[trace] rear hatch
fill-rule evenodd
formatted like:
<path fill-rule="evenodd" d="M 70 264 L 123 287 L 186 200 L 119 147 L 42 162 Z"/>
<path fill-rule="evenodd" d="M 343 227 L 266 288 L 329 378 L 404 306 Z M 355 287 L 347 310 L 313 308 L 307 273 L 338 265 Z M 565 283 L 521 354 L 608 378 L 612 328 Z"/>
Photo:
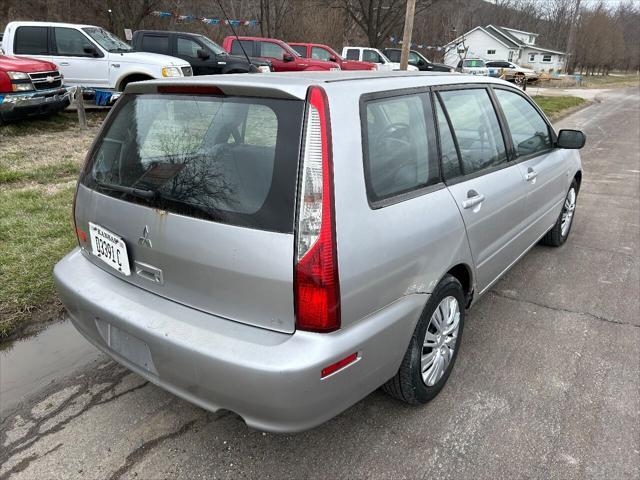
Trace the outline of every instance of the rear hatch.
<path fill-rule="evenodd" d="M 300 147 L 305 103 L 301 100 L 197 94 L 126 94 L 119 102 L 95 145 L 82 175 L 77 194 L 75 216 L 79 240 L 86 256 L 99 267 L 129 283 L 185 305 L 232 320 L 284 332 L 295 331 L 293 284 L 295 202 Z M 126 256 L 127 269 L 121 255 Z"/>

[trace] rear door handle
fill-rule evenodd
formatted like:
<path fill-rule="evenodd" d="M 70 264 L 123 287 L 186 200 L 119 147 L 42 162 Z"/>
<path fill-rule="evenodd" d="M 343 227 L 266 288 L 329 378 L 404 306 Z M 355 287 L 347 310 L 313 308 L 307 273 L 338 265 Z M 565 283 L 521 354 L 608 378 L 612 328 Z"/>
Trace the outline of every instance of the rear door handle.
<path fill-rule="evenodd" d="M 535 180 L 538 174 L 537 172 L 530 167 L 529 167 L 525 176 L 525 180 L 528 181 L 530 181 Z"/>
<path fill-rule="evenodd" d="M 474 190 L 470 190 L 467 194 L 467 199 L 462 202 L 462 208 L 467 209 L 472 208 L 483 202 L 485 199 L 485 195 L 479 194 Z"/>

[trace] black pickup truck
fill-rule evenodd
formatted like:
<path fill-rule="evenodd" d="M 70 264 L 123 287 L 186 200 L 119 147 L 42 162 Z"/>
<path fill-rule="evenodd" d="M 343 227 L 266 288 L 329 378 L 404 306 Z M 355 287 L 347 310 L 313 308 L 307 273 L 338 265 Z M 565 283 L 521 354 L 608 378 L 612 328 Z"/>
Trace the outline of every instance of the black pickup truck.
<path fill-rule="evenodd" d="M 183 59 L 191 64 L 193 71 L 193 75 L 203 75 L 235 73 L 271 72 L 272 68 L 269 62 L 261 59 L 251 58 L 250 64 L 244 56 L 230 55 L 219 45 L 205 36 L 198 34 L 184 32 L 141 30 L 134 32 L 131 46 L 137 51 L 163 54 Z"/>
<path fill-rule="evenodd" d="M 419 52 L 411 49 L 409 56 L 408 63 L 417 67 L 421 71 L 444 72 L 454 72 L 453 68 L 443 64 L 434 63 L 430 61 Z M 383 50 L 384 55 L 388 57 L 393 62 L 400 62 L 401 54 L 401 49 L 397 48 L 388 48 Z"/>

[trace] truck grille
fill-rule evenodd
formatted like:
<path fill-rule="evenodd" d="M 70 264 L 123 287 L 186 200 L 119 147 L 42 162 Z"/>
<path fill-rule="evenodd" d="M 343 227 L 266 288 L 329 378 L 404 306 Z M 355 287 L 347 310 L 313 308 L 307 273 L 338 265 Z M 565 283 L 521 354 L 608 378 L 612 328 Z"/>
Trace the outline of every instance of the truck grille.
<path fill-rule="evenodd" d="M 189 76 L 193 76 L 193 74 L 192 67 L 181 67 L 182 72 L 185 77 Z"/>
<path fill-rule="evenodd" d="M 62 77 L 59 71 L 50 71 L 46 72 L 29 73 L 29 76 L 36 90 L 44 90 L 54 88 L 58 88 L 62 86 Z"/>

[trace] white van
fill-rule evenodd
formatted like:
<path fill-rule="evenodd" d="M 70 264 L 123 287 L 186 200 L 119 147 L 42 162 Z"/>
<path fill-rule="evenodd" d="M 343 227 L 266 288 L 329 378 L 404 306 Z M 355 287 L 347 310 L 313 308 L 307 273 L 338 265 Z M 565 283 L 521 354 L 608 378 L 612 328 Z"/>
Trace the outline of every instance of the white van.
<path fill-rule="evenodd" d="M 64 76 L 66 85 L 101 88 L 122 91 L 128 83 L 156 78 L 192 76 L 192 70 L 190 64 L 180 59 L 164 55 L 142 52 L 134 52 L 130 46 L 111 33 L 97 26 L 46 22 L 10 22 L 5 29 L 2 41 L 2 47 L 6 55 L 16 55 L 35 58 L 55 63 Z"/>

